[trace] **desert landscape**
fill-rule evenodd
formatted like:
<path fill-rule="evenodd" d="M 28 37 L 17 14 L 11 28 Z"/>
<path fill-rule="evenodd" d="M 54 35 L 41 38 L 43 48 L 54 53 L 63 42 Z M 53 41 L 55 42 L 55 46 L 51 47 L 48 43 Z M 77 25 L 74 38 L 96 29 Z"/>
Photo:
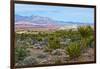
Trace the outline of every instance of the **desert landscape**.
<path fill-rule="evenodd" d="M 79 62 L 94 61 L 94 30 L 92 26 L 93 25 L 83 24 L 77 25 L 76 23 L 74 26 L 74 24 L 63 26 L 53 25 L 55 24 L 49 21 L 45 18 L 44 21 L 41 19 L 38 18 L 37 23 L 35 20 L 36 25 L 33 23 L 28 23 L 21 21 L 16 22 L 15 26 L 16 40 L 16 45 L 15 49 L 16 57 L 16 66 L 31 65 L 52 64 L 57 64 L 68 63 Z M 40 25 L 39 20 L 42 20 L 42 21 L 41 23 Z M 43 22 L 45 24 L 43 25 L 42 22 Z M 47 22 L 44 22 L 45 20 Z"/>
<path fill-rule="evenodd" d="M 87 12 L 87 9 L 85 10 L 79 8 L 78 11 L 74 12 L 72 10 L 73 8 L 70 10 L 71 9 L 67 9 L 64 11 L 60 10 L 61 8 L 60 9 L 56 8 L 59 12 L 57 13 L 56 14 L 54 10 L 50 10 L 47 12 L 48 9 L 52 9 L 51 7 L 47 9 L 48 8 L 44 7 L 43 6 L 41 10 L 38 11 L 38 9 L 29 10 L 30 6 L 29 6 L 27 11 L 26 8 L 28 7 L 24 8 L 24 12 L 19 9 L 18 10 L 17 12 L 16 10 L 15 21 L 15 66 L 29 66 L 42 65 L 59 64 L 77 63 L 82 62 L 88 62 L 95 61 L 95 52 L 94 54 L 95 46 L 95 42 L 94 33 L 95 33 L 93 20 L 90 21 L 90 18 L 91 20 L 93 16 Z M 39 8 L 41 6 L 34 6 Z M 46 12 L 42 9 L 46 9 Z M 73 15 L 69 14 L 70 13 L 73 13 Z M 21 5 L 20 7 L 23 9 L 23 8 Z M 81 12 L 81 10 L 84 11 L 84 12 Z M 68 10 L 69 10 L 71 11 L 69 12 Z M 48 15 L 51 14 L 53 15 Z M 75 17 L 73 16 L 76 15 Z M 17 4 L 16 7 L 17 8 Z M 90 9 L 89 11 L 91 11 Z M 66 13 L 66 17 L 65 15 Z M 69 15 L 69 17 L 67 16 Z M 19 5 L 18 7 L 19 8 Z M 50 11 L 52 12 L 49 12 Z M 77 12 L 79 13 L 76 13 Z M 26 13 L 28 14 L 25 14 Z M 80 16 L 77 16 L 78 15 Z M 60 17 L 61 16 L 63 17 Z M 75 18 L 76 17 L 78 18 Z M 86 19 L 83 19 L 84 18 Z"/>

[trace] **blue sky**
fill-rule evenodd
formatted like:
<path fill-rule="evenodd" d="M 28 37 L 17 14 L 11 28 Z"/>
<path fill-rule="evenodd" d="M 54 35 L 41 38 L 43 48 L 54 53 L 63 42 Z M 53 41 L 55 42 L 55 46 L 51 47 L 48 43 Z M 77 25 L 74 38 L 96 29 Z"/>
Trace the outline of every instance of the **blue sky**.
<path fill-rule="evenodd" d="M 89 23 L 94 23 L 94 8 L 84 8 L 80 7 L 82 8 L 76 7 L 71 7 L 57 6 L 42 5 L 36 5 L 22 4 L 15 4 L 15 15 L 28 16 L 36 15 L 37 17 L 37 15 L 40 16 L 52 18 L 54 20 L 59 21 L 74 22 Z"/>

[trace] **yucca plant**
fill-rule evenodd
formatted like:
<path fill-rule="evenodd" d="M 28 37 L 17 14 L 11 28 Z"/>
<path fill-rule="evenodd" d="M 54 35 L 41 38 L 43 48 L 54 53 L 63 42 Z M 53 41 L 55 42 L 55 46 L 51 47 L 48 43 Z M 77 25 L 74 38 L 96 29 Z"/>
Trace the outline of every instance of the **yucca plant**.
<path fill-rule="evenodd" d="M 92 35 L 93 35 L 93 29 L 89 26 L 82 26 L 84 27 L 79 27 L 78 30 L 79 34 L 80 32 L 81 40 L 82 48 L 87 48 L 88 45 L 87 45 L 89 37 Z"/>
<path fill-rule="evenodd" d="M 68 37 L 71 39 L 73 34 L 73 30 L 71 28 L 67 33 Z"/>
<path fill-rule="evenodd" d="M 81 55 L 81 49 L 80 45 L 76 42 L 71 42 L 67 48 L 66 49 L 66 54 L 69 55 L 70 59 L 77 58 Z"/>
<path fill-rule="evenodd" d="M 88 40 L 88 46 L 92 48 L 94 47 L 94 36 L 90 36 L 90 38 Z"/>

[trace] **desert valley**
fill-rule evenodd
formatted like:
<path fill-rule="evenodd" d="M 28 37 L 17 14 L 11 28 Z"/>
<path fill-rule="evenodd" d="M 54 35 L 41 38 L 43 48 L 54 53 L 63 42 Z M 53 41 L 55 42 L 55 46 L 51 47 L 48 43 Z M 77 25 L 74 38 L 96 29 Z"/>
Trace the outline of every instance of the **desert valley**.
<path fill-rule="evenodd" d="M 93 61 L 95 60 L 94 55 L 94 43 L 95 45 L 94 36 L 94 25 L 89 23 L 83 23 L 73 22 L 57 21 L 47 17 L 35 16 L 34 15 L 29 17 L 25 16 L 16 15 L 15 18 L 15 52 L 15 57 L 16 55 L 15 62 L 16 62 L 15 66 L 20 66 L 31 65 L 35 66 L 36 65 L 41 65 L 56 64 L 60 64 L 75 63 L 80 62 Z"/>

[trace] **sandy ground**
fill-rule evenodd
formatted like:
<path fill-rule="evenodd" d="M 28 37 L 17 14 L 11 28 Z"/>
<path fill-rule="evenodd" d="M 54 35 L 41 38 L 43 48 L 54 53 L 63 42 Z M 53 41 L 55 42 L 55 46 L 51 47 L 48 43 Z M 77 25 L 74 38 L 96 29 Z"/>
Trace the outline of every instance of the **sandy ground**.
<path fill-rule="evenodd" d="M 39 56 L 37 55 L 45 53 L 47 56 L 47 57 L 41 59 L 37 59 L 41 62 L 38 64 L 54 64 L 56 60 L 58 61 L 59 60 L 63 61 L 60 63 L 70 63 L 77 62 L 81 62 L 94 61 L 94 48 L 88 48 L 88 50 L 86 52 L 82 53 L 82 54 L 78 59 L 66 60 L 65 61 L 66 55 L 56 56 L 58 55 L 52 55 L 48 53 L 42 51 L 44 50 L 40 49 L 29 48 L 30 52 L 30 54 L 34 57 Z"/>

